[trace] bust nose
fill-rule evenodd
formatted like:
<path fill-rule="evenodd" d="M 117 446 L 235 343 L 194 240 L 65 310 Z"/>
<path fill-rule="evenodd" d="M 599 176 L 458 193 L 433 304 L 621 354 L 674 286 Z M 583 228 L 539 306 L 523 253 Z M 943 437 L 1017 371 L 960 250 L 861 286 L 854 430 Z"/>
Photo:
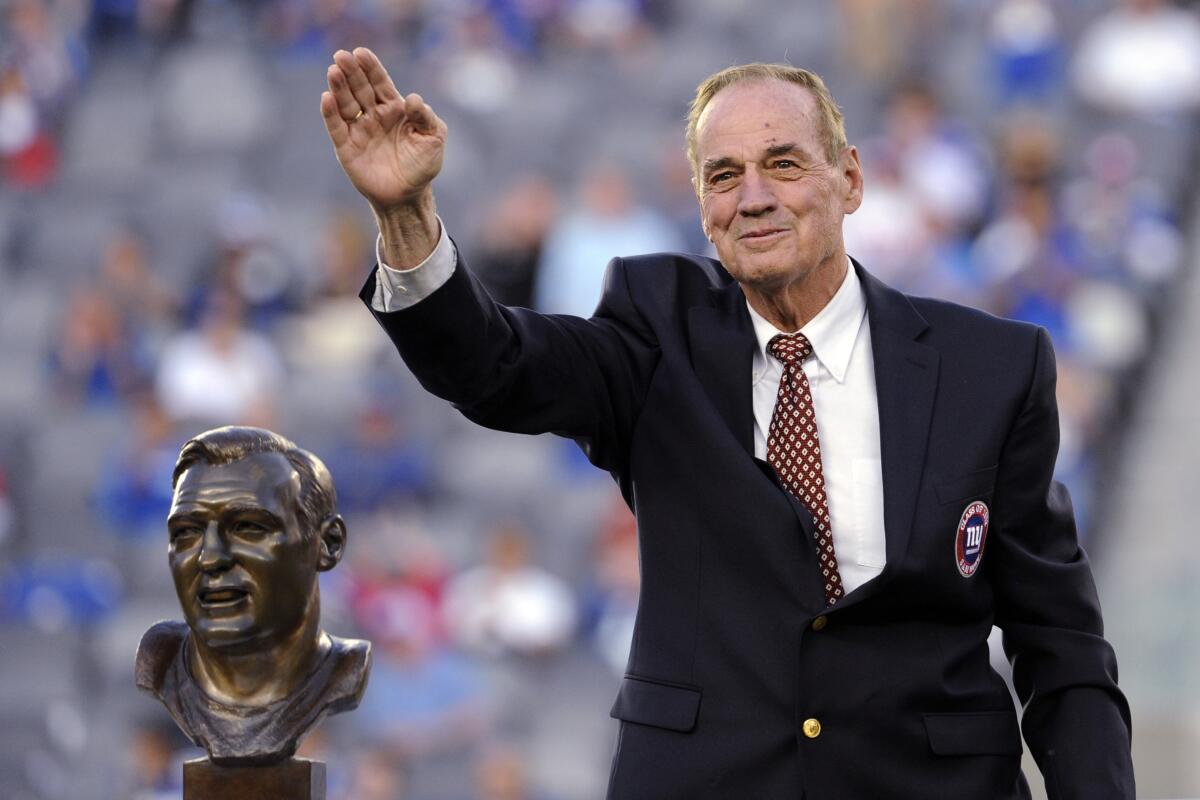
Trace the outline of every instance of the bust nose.
<path fill-rule="evenodd" d="M 228 568 L 232 564 L 225 539 L 221 534 L 218 523 L 214 520 L 207 523 L 201 543 L 199 558 L 199 567 L 206 572 L 219 572 Z"/>

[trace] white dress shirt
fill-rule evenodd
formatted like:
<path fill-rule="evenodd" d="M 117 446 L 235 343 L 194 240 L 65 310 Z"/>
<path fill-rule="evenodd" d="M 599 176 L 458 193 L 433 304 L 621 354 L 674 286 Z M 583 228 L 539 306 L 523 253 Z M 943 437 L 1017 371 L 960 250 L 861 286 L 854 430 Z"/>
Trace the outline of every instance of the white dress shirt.
<path fill-rule="evenodd" d="M 814 354 L 803 363 L 810 386 L 823 455 L 826 487 L 834 544 L 846 594 L 881 573 L 886 561 L 878 410 L 870 332 L 863 289 L 852 265 L 848 265 L 845 279 L 829 303 L 800 330 L 812 343 Z M 387 266 L 382 258 L 382 239 L 377 240 L 378 273 L 372 305 L 378 312 L 402 311 L 430 295 L 453 275 L 457 262 L 457 252 L 440 220 L 441 234 L 434 251 L 418 266 L 400 271 Z M 783 370 L 782 363 L 766 352 L 767 343 L 779 330 L 747 305 L 758 342 L 751 369 L 755 456 L 765 460 L 769 427 Z"/>
<path fill-rule="evenodd" d="M 886 559 L 883 520 L 883 499 L 878 410 L 870 332 L 864 293 L 852 264 L 848 264 L 844 281 L 828 304 L 800 330 L 813 345 L 813 355 L 802 364 L 811 390 L 818 431 L 834 547 L 846 594 L 882 572 Z M 766 460 L 768 434 L 784 365 L 766 350 L 769 340 L 780 331 L 747 304 L 758 344 L 752 360 L 752 400 L 754 419 L 754 456 Z"/>

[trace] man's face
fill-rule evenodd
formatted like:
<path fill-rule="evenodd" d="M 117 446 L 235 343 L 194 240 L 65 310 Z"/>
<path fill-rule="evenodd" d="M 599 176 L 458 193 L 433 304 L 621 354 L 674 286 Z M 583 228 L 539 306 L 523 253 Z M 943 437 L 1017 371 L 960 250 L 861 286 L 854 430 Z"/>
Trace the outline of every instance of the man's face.
<path fill-rule="evenodd" d="M 221 467 L 198 463 L 186 470 L 177 485 L 169 518 L 169 564 L 187 624 L 198 638 L 209 647 L 234 647 L 250 643 L 256 646 L 280 642 L 302 625 L 317 597 L 317 567 L 321 537 L 306 534 L 298 510 L 300 478 L 283 454 L 257 453 Z"/>
<path fill-rule="evenodd" d="M 766 79 L 740 82 L 718 92 L 703 111 L 697 128 L 696 149 L 699 173 L 695 179 L 704 230 L 715 245 L 721 262 L 738 282 L 765 291 L 774 291 L 807 277 L 819 265 L 844 251 L 841 226 L 844 215 L 855 211 L 861 201 L 862 180 L 855 148 L 845 148 L 836 165 L 827 162 L 817 101 L 806 88 L 785 81 Z"/>

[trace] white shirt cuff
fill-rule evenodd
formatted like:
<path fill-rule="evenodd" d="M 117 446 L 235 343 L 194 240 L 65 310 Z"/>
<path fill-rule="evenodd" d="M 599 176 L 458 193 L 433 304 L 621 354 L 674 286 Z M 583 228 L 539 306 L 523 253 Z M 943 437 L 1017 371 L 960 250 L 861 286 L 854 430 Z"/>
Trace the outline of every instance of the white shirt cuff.
<path fill-rule="evenodd" d="M 387 265 L 382 258 L 382 235 L 377 236 L 376 249 L 377 263 L 375 292 L 371 304 L 375 311 L 383 313 L 399 311 L 409 308 L 429 296 L 449 280 L 457 265 L 457 250 L 449 237 L 445 226 L 439 217 L 440 236 L 437 245 L 427 258 L 416 266 L 408 269 L 395 269 Z"/>

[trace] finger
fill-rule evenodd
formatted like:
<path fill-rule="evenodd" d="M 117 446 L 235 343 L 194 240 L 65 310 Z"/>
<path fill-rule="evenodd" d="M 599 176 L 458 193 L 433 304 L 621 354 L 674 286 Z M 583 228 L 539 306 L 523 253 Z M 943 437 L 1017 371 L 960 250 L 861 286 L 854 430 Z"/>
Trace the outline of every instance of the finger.
<path fill-rule="evenodd" d="M 340 67 L 335 64 L 330 66 L 327 71 L 327 80 L 330 92 L 336 104 L 338 112 L 345 122 L 353 121 L 362 109 L 350 90 L 348 82 Z"/>
<path fill-rule="evenodd" d="M 339 66 L 349 85 L 350 91 L 364 112 L 370 112 L 377 103 L 374 91 L 362 68 L 355 57 L 347 51 L 339 50 L 334 55 L 335 63 Z"/>
<path fill-rule="evenodd" d="M 356 60 L 366 76 L 372 87 L 377 101 L 386 102 L 402 98 L 394 83 L 378 58 L 371 50 L 365 47 L 358 47 L 353 52 Z"/>
<path fill-rule="evenodd" d="M 425 132 L 436 132 L 441 121 L 434 113 L 431 107 L 425 103 L 419 94 L 413 93 L 405 97 L 405 114 L 415 127 Z"/>
<path fill-rule="evenodd" d="M 339 148 L 349 140 L 349 128 L 347 123 L 340 113 L 337 101 L 331 92 L 326 91 L 321 94 L 320 105 L 321 113 L 328 133 L 335 147 Z"/>

